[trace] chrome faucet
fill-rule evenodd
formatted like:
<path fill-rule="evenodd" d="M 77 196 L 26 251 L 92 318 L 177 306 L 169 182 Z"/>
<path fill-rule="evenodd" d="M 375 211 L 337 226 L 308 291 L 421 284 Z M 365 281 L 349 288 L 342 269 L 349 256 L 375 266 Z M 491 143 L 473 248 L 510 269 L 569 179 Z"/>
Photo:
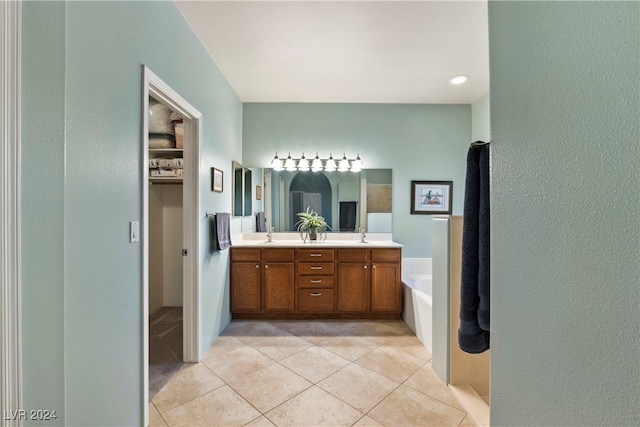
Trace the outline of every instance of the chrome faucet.
<path fill-rule="evenodd" d="M 359 228 L 359 231 L 361 239 L 361 243 L 366 243 L 365 239 L 366 237 L 365 230 L 363 228 Z"/>
<path fill-rule="evenodd" d="M 269 232 L 267 234 L 268 242 L 272 242 L 272 237 L 274 236 L 272 236 L 274 231 L 274 227 L 270 227 Z"/>

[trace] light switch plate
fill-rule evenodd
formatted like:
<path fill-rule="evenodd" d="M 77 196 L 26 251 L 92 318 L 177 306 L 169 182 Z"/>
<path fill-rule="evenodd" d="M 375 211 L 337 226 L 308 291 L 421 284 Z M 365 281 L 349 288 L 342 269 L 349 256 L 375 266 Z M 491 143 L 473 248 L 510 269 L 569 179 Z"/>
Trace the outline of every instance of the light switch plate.
<path fill-rule="evenodd" d="M 131 221 L 130 224 L 130 242 L 132 243 L 141 241 L 140 240 L 140 226 L 139 221 Z"/>

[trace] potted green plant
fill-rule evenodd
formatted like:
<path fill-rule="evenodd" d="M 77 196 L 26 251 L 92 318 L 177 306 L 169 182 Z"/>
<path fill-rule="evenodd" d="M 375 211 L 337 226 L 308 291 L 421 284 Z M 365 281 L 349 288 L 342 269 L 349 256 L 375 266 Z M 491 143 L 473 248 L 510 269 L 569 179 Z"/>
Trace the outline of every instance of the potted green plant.
<path fill-rule="evenodd" d="M 312 241 L 318 240 L 318 233 L 322 238 L 322 240 L 326 239 L 326 231 L 331 229 L 323 217 L 309 207 L 308 207 L 306 211 L 297 213 L 297 216 L 301 219 L 295 224 L 304 242 L 308 239 Z"/>

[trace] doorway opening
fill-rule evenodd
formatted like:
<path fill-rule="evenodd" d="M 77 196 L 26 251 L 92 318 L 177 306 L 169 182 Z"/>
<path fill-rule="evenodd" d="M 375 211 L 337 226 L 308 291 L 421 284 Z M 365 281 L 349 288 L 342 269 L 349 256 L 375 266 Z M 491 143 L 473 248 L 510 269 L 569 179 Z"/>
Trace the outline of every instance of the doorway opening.
<path fill-rule="evenodd" d="M 198 300 L 201 243 L 199 214 L 200 210 L 199 193 L 201 130 L 201 113 L 197 110 L 149 69 L 143 66 L 143 116 L 142 137 L 143 144 L 142 209 L 143 232 L 141 236 L 143 245 L 142 276 L 143 381 L 144 426 L 149 423 L 148 404 L 150 397 L 150 316 L 164 307 L 181 306 L 181 310 L 164 310 L 154 320 L 178 321 L 177 317 L 181 317 L 181 327 L 175 322 L 159 333 L 165 338 L 169 337 L 173 344 L 167 351 L 173 351 L 176 362 L 198 362 L 200 357 L 199 338 L 200 333 Z M 158 141 L 159 135 L 150 135 L 150 107 L 159 105 L 171 111 L 177 119 L 182 120 L 182 148 L 178 148 L 173 140 L 166 144 Z M 160 290 L 151 288 L 152 277 L 155 286 L 162 282 Z M 181 341 L 181 352 L 175 349 L 176 340 Z M 157 237 L 162 232 L 162 238 Z"/>

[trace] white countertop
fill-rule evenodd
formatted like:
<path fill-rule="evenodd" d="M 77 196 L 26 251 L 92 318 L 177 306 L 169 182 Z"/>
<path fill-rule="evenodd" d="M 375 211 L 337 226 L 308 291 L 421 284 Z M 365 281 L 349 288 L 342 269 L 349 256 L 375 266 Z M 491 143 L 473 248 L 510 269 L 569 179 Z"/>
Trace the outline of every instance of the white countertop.
<path fill-rule="evenodd" d="M 245 233 L 232 237 L 232 247 L 259 247 L 263 248 L 272 247 L 318 248 L 322 247 L 327 248 L 339 247 L 340 248 L 366 248 L 370 247 L 381 248 L 401 248 L 402 245 L 393 241 L 390 233 L 368 233 L 363 244 L 358 233 L 329 233 L 324 241 L 304 242 L 298 233 L 274 233 L 272 242 L 268 242 L 267 233 Z"/>

